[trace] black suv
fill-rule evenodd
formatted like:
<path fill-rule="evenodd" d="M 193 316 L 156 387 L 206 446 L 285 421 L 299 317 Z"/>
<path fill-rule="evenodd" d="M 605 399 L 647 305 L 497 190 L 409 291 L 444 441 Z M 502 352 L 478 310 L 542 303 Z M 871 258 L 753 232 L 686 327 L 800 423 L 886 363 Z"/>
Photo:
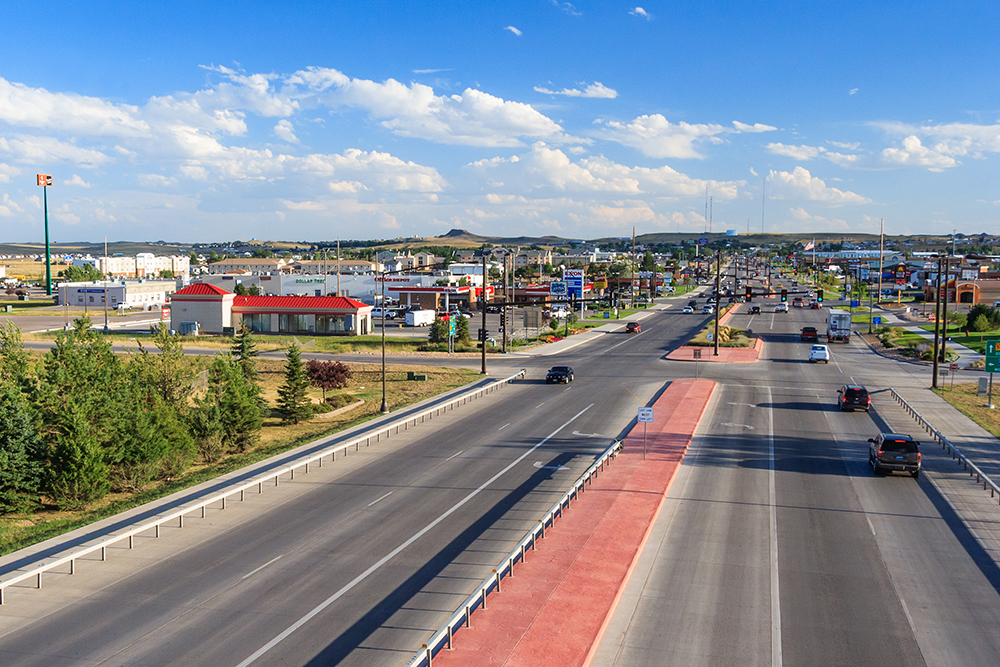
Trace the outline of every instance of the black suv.
<path fill-rule="evenodd" d="M 846 385 L 838 389 L 838 406 L 841 411 L 862 409 L 866 412 L 870 411 L 871 400 L 867 389 L 862 386 L 852 385 Z"/>
<path fill-rule="evenodd" d="M 914 478 L 918 478 L 921 465 L 921 455 L 919 451 L 919 443 L 909 435 L 888 433 L 880 433 L 877 437 L 869 439 L 869 463 L 872 467 L 875 475 L 882 475 L 892 471 L 909 472 Z"/>
<path fill-rule="evenodd" d="M 761 309 L 759 305 L 752 305 L 749 310 L 750 314 L 759 314 L 761 313 Z"/>
<path fill-rule="evenodd" d="M 573 381 L 574 377 L 574 373 L 572 367 L 566 366 L 553 366 L 548 372 L 546 378 L 546 383 L 568 383 Z"/>

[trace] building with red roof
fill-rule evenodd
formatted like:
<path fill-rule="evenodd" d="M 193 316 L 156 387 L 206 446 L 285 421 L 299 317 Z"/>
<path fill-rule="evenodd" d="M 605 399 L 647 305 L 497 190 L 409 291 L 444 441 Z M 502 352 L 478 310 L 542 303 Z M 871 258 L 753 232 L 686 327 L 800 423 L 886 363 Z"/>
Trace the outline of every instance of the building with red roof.
<path fill-rule="evenodd" d="M 195 330 L 205 333 L 229 333 L 244 325 L 254 332 L 329 335 L 365 335 L 372 332 L 371 312 L 373 307 L 347 297 L 325 296 L 238 296 L 210 283 L 194 283 L 173 294 L 171 306 L 171 328 L 186 334 Z"/>

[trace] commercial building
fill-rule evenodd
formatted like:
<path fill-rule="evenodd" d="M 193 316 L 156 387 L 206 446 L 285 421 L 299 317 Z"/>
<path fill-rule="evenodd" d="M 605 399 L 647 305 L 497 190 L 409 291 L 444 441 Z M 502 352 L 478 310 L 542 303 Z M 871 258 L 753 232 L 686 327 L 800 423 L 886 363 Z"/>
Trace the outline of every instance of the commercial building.
<path fill-rule="evenodd" d="M 248 257 L 244 258 L 234 258 L 221 260 L 208 265 L 208 273 L 213 274 L 242 273 L 261 274 L 276 274 L 287 270 L 288 263 L 285 259 L 273 258 L 259 258 Z"/>
<path fill-rule="evenodd" d="M 190 272 L 190 258 L 186 256 L 157 256 L 151 253 L 138 253 L 135 257 L 111 256 L 93 257 L 89 255 L 70 259 L 73 266 L 81 267 L 87 265 L 92 266 L 102 274 L 117 278 L 156 278 L 166 272 L 170 272 L 171 276 L 186 279 Z"/>
<path fill-rule="evenodd" d="M 254 332 L 329 335 L 365 335 L 372 332 L 371 306 L 346 297 L 326 296 L 239 296 L 208 283 L 196 282 L 178 291 L 171 298 L 171 329 L 184 333 L 194 332 L 220 334 L 233 332 L 243 324 Z"/>
<path fill-rule="evenodd" d="M 170 296 L 177 288 L 177 280 L 116 280 L 106 281 L 59 283 L 56 288 L 56 304 L 63 306 L 104 308 L 105 298 L 110 309 L 120 308 L 150 310 L 159 308 L 166 304 Z"/>

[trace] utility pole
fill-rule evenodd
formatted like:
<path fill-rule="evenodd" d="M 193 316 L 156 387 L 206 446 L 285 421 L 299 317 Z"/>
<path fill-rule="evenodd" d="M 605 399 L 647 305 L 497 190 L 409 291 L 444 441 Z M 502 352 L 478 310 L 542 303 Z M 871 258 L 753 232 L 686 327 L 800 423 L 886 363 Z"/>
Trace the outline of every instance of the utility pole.
<path fill-rule="evenodd" d="M 341 297 L 341 285 L 340 281 L 341 265 L 340 239 L 338 236 L 337 243 L 337 290 L 336 295 Z M 385 323 L 385 317 L 384 317 L 386 305 L 383 298 L 382 309 L 383 307 L 383 328 Z"/>
<path fill-rule="evenodd" d="M 635 274 L 636 250 L 635 227 L 633 227 L 631 267 L 632 271 L 631 275 L 630 290 L 630 306 L 633 310 L 635 307 Z"/>
<path fill-rule="evenodd" d="M 482 298 L 480 303 L 482 318 L 482 329 L 481 344 L 482 348 L 481 363 L 481 375 L 487 374 L 486 355 L 487 321 L 486 323 L 487 299 L 487 252 L 484 247 L 482 254 Z"/>
<path fill-rule="evenodd" d="M 882 287 L 884 252 L 884 218 L 880 220 L 880 243 L 879 250 L 880 248 L 879 265 L 878 288 L 878 300 L 881 301 Z"/>
<path fill-rule="evenodd" d="M 104 333 L 109 334 L 108 307 L 107 282 L 107 274 L 105 271 L 104 276 L 103 294 L 104 308 Z M 105 237 L 105 264 L 107 264 L 107 237 Z"/>
<path fill-rule="evenodd" d="M 46 277 L 46 294 L 50 297 L 52 294 L 51 265 L 49 233 L 47 209 L 47 188 L 52 186 L 53 182 L 53 178 L 51 175 L 37 174 L 37 185 L 43 187 L 44 232 L 45 234 L 45 255 Z"/>
<path fill-rule="evenodd" d="M 944 278 L 942 305 L 941 324 L 942 331 L 940 349 L 940 362 L 943 363 L 946 361 L 946 352 L 948 324 L 947 318 L 948 292 L 948 287 L 950 267 L 950 257 L 944 257 Z"/>
<path fill-rule="evenodd" d="M 504 303 L 502 307 L 502 317 L 501 322 L 503 331 L 502 346 L 502 353 L 507 354 L 507 312 L 508 308 L 507 303 L 509 301 L 508 280 L 508 272 L 507 263 L 509 254 L 505 248 L 502 257 L 503 264 L 502 279 L 504 299 Z"/>
<path fill-rule="evenodd" d="M 935 325 L 933 350 L 932 379 L 932 388 L 938 388 L 938 369 L 939 359 L 938 355 L 939 347 L 939 339 L 940 319 L 939 315 L 941 298 L 941 275 L 943 259 L 943 255 L 938 256 L 938 274 L 935 287 L 936 291 L 935 314 Z"/>
<path fill-rule="evenodd" d="M 717 268 L 716 277 L 716 293 L 714 337 L 714 356 L 719 356 L 719 314 L 721 298 L 721 248 L 717 250 L 716 257 Z"/>
<path fill-rule="evenodd" d="M 385 355 L 385 282 L 386 273 L 383 266 L 381 285 L 381 304 L 383 316 L 382 319 L 381 332 L 382 344 L 381 348 L 382 364 L 382 401 L 380 409 L 381 414 L 388 414 L 389 410 L 386 397 L 386 378 Z"/>

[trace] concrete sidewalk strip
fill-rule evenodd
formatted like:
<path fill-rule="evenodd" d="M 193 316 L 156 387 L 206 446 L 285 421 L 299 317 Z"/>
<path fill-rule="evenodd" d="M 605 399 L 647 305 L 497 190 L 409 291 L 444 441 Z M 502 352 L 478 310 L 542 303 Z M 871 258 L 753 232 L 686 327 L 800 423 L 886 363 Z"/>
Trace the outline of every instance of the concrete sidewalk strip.
<path fill-rule="evenodd" d="M 654 404 L 654 422 L 648 425 L 644 459 L 642 427 L 635 427 L 626 439 L 623 452 L 561 518 L 503 584 L 501 592 L 490 595 L 485 609 L 474 614 L 470 627 L 456 632 L 453 650 L 443 650 L 434 658 L 433 665 L 577 666 L 589 662 L 663 502 L 668 489 L 715 388 L 714 381 L 685 379 L 673 381 Z"/>

